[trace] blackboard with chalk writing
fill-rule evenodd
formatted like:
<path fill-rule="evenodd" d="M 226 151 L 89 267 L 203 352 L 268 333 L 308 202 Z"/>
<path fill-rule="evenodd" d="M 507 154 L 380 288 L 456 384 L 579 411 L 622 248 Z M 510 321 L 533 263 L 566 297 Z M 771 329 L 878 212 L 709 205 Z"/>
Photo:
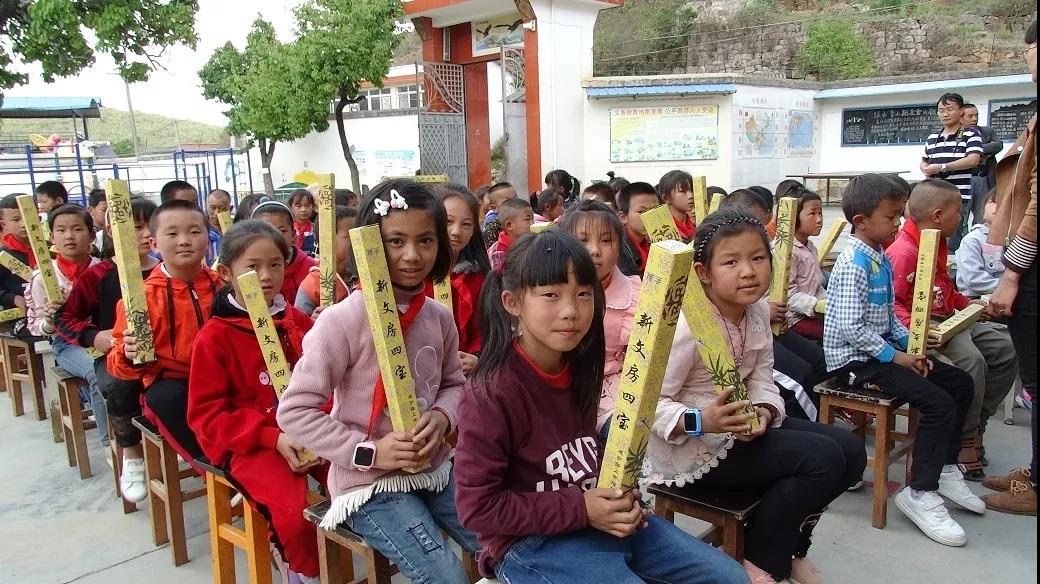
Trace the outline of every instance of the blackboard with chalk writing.
<path fill-rule="evenodd" d="M 890 107 L 847 109 L 842 110 L 842 146 L 893 145 L 903 145 L 924 144 L 928 136 L 940 127 L 935 104 L 916 104 Z"/>
<path fill-rule="evenodd" d="M 1037 98 L 1026 98 L 1017 99 L 995 100 L 989 102 L 989 116 L 988 125 L 994 130 L 997 138 L 1005 142 L 1014 142 L 1026 127 L 1032 117 L 1037 111 Z"/>

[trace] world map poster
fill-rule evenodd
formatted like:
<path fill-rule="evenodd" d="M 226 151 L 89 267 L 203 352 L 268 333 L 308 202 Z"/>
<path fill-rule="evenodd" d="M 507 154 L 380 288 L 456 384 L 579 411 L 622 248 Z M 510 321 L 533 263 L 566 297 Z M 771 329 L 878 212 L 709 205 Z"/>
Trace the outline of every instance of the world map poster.
<path fill-rule="evenodd" d="M 815 118 L 812 112 L 796 110 L 790 110 L 787 115 L 786 132 L 787 136 L 787 156 L 811 156 L 813 152 L 814 138 L 814 124 Z"/>
<path fill-rule="evenodd" d="M 738 108 L 738 117 L 734 132 L 735 136 L 736 158 L 744 159 L 749 158 L 772 158 L 777 155 L 777 126 L 778 116 L 777 111 L 771 108 L 746 108 Z"/>

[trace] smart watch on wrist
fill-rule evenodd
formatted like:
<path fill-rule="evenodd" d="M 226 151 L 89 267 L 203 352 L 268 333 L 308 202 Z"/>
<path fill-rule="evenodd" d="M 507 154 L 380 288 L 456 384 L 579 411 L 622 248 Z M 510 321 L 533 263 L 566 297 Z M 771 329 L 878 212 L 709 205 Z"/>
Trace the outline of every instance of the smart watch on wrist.
<path fill-rule="evenodd" d="M 374 464 L 376 453 L 376 446 L 374 442 L 368 441 L 358 443 L 355 447 L 352 459 L 353 466 L 360 471 L 366 472 L 371 470 Z"/>
<path fill-rule="evenodd" d="M 684 430 L 687 435 L 693 437 L 699 437 L 704 435 L 702 413 L 700 408 L 688 408 L 684 414 Z"/>

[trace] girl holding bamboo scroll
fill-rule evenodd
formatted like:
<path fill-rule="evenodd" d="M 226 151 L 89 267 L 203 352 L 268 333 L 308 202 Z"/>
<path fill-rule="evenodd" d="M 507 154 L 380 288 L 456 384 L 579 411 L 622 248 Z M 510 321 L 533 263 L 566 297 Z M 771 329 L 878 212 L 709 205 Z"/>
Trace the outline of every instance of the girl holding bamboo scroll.
<path fill-rule="evenodd" d="M 380 374 L 376 344 L 369 327 L 364 294 L 356 292 L 325 310 L 304 341 L 304 355 L 294 368 L 289 387 L 278 407 L 278 424 L 300 445 L 331 462 L 329 490 L 333 505 L 321 524 L 327 530 L 345 521 L 374 548 L 389 558 L 412 581 L 452 584 L 468 583 L 461 562 L 443 538 L 442 528 L 469 554 L 476 549 L 476 538 L 460 526 L 455 507 L 452 465 L 444 438 L 456 425 L 456 413 L 464 380 L 458 352 L 458 333 L 449 309 L 425 296 L 423 283 L 428 277 L 438 282 L 449 274 L 451 254 L 444 207 L 429 188 L 409 180 L 400 179 L 383 182 L 368 193 L 359 208 L 357 226 L 379 225 L 390 281 L 362 282 L 362 286 L 392 287 L 397 304 L 383 309 L 399 311 L 401 330 L 386 331 L 387 337 L 401 335 L 413 374 L 415 395 L 422 413 L 417 425 L 407 431 L 394 431 L 384 408 L 387 390 Z M 403 470 L 426 465 L 430 468 L 413 474 Z M 334 396 L 331 414 L 321 408 Z"/>
<path fill-rule="evenodd" d="M 604 334 L 601 325 L 605 301 L 594 261 L 580 243 L 561 228 L 520 238 L 508 253 L 503 271 L 489 274 L 482 296 L 482 314 L 485 324 L 485 347 L 460 406 L 460 436 L 456 451 L 458 507 L 464 526 L 477 531 L 482 548 L 479 565 L 483 574 L 514 584 L 681 582 L 687 584 L 731 584 L 748 582 L 746 574 L 733 560 L 663 519 L 647 514 L 640 505 L 638 492 L 595 488 L 599 472 L 599 444 L 596 416 L 603 379 Z"/>
<path fill-rule="evenodd" d="M 754 584 L 772 584 L 790 577 L 802 584 L 818 584 L 823 580 L 807 557 L 811 533 L 824 508 L 861 477 L 867 460 L 862 440 L 846 430 L 785 416 L 784 402 L 772 381 L 773 357 L 768 305 L 762 298 L 770 283 L 771 256 L 762 221 L 740 211 L 721 209 L 699 225 L 694 244 L 694 267 L 736 364 L 735 371 L 715 371 L 703 361 L 686 318 L 679 318 L 644 468 L 651 483 L 683 486 L 690 483 L 709 489 L 760 491 L 762 498 L 746 532 L 746 567 Z M 726 402 L 733 390 L 729 388 L 716 395 L 716 385 L 723 385 L 731 374 L 742 378 L 759 420 L 758 428 L 752 431 L 747 414 L 737 414 L 748 401 Z M 690 418 L 701 420 L 691 427 Z"/>
<path fill-rule="evenodd" d="M 313 322 L 306 314 L 288 305 L 280 293 L 289 248 L 276 229 L 259 220 L 247 220 L 236 224 L 222 235 L 219 272 L 226 285 L 218 292 L 210 320 L 199 330 L 192 356 L 188 395 L 188 421 L 210 463 L 225 468 L 244 496 L 270 520 L 273 539 L 300 583 L 318 582 L 319 571 L 316 527 L 302 516 L 307 505 L 308 473 L 324 484 L 327 467 L 322 460 L 301 461 L 300 448 L 279 429 L 274 417 L 278 402 L 270 370 L 255 336 L 237 276 L 255 270 L 277 334 L 277 341 L 291 367 L 302 353 L 302 338 Z"/>

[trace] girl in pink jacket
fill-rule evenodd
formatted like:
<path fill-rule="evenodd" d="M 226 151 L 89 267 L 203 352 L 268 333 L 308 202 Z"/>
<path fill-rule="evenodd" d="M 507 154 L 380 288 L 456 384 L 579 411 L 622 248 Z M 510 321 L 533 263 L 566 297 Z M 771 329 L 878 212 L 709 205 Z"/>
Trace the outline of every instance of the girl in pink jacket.
<path fill-rule="evenodd" d="M 604 290 L 606 304 L 602 323 L 605 339 L 604 377 L 597 415 L 597 427 L 604 431 L 612 414 L 618 391 L 622 367 L 641 288 L 640 276 L 625 276 L 617 266 L 624 235 L 624 228 L 616 214 L 604 204 L 595 200 L 584 200 L 573 210 L 568 212 L 560 222 L 560 228 L 568 232 L 580 241 L 591 256 L 597 272 L 597 276 Z"/>

